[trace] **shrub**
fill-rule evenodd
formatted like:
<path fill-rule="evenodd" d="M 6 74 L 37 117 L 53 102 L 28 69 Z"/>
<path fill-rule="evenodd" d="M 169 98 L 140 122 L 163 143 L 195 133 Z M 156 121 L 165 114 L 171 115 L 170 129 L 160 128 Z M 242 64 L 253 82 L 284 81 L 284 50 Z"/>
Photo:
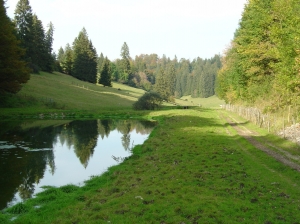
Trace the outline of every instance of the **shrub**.
<path fill-rule="evenodd" d="M 145 94 L 138 99 L 138 101 L 133 104 L 133 109 L 138 110 L 153 110 L 158 109 L 161 105 L 163 100 L 161 96 L 158 93 L 154 92 L 146 92 Z"/>

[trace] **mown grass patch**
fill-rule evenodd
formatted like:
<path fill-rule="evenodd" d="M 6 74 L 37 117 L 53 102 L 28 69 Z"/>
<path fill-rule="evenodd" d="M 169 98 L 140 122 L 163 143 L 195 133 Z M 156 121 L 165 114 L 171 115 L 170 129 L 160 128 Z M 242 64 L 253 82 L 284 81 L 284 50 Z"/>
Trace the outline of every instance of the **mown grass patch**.
<path fill-rule="evenodd" d="M 79 188 L 70 186 L 63 188 L 49 189 L 36 198 L 24 204 L 30 208 L 11 223 L 294 223 L 300 220 L 300 188 L 300 173 L 282 164 L 251 145 L 243 138 L 237 135 L 234 129 L 228 125 L 226 121 L 219 117 L 218 111 L 207 109 L 192 110 L 178 110 L 156 111 L 148 115 L 160 121 L 148 140 L 143 145 L 137 146 L 133 149 L 134 154 L 120 165 L 112 167 L 105 173 L 86 182 L 85 186 Z M 31 208 L 38 205 L 42 206 L 37 209 Z"/>
<path fill-rule="evenodd" d="M 180 104 L 180 105 L 204 107 L 205 108 L 216 108 L 214 109 L 220 108 L 220 105 L 225 104 L 225 100 L 221 100 L 216 96 L 215 95 L 207 98 L 192 98 L 190 94 L 189 96 L 184 96 L 179 99 L 176 100 L 176 103 Z"/>

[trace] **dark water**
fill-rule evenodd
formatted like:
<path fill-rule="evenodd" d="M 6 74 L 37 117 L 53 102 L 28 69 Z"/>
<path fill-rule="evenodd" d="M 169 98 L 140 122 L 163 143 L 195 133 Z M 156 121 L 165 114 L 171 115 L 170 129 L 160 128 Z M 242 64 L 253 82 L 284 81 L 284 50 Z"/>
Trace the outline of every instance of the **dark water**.
<path fill-rule="evenodd" d="M 0 122 L 0 209 L 1 209 L 32 197 L 37 193 L 43 190 L 41 187 L 46 185 L 55 186 L 60 186 L 68 184 L 73 184 L 82 185 L 84 180 L 88 180 L 91 176 L 100 174 L 107 170 L 107 168 L 120 162 L 119 158 L 130 156 L 132 147 L 137 144 L 141 144 L 147 139 L 155 124 L 151 122 L 143 121 L 121 120 L 100 120 L 78 121 L 40 121 L 26 121 L 25 123 L 15 122 Z"/>

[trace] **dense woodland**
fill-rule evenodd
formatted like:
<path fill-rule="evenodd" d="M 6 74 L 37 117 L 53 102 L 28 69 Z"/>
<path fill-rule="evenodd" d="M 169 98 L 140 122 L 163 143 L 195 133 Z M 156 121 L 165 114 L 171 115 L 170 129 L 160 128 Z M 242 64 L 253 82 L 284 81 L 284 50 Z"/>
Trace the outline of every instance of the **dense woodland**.
<path fill-rule="evenodd" d="M 179 61 L 175 55 L 172 60 L 164 55 L 160 57 L 156 54 L 142 55 L 131 57 L 128 45 L 124 42 L 120 52 L 120 58 L 113 61 L 111 61 L 101 53 L 98 55 L 96 50 L 92 43 L 85 28 L 84 27 L 70 45 L 69 43 L 63 48 L 61 47 L 56 55 L 52 49 L 54 26 L 50 21 L 46 30 L 36 14 L 33 15 L 29 0 L 19 0 L 16 7 L 14 19 L 10 20 L 6 14 L 5 2 L 1 0 L 1 30 L 5 29 L 10 36 L 9 41 L 2 37 L 1 40 L 8 48 L 17 49 L 12 51 L 13 56 L 20 64 L 18 86 L 12 91 L 7 89 L 11 87 L 9 80 L 13 83 L 18 79 L 13 77 L 12 72 L 5 74 L 1 71 L 1 78 L 8 80 L 5 82 L 1 82 L 1 91 L 6 94 L 18 92 L 21 88 L 22 84 L 28 80 L 30 72 L 37 73 L 41 71 L 51 72 L 56 71 L 62 72 L 81 80 L 105 86 L 112 86 L 112 81 L 118 82 L 149 91 L 154 91 L 160 94 L 164 100 L 168 100 L 172 101 L 185 95 L 192 95 L 192 97 L 208 97 L 215 94 L 215 84 L 217 72 L 221 67 L 220 55 L 216 55 L 210 59 L 203 59 L 199 58 L 192 60 L 181 58 Z M 5 59 L 9 62 L 3 64 L 2 70 L 17 69 L 16 62 Z M 8 58 L 4 51 L 2 51 L 1 58 Z"/>
<path fill-rule="evenodd" d="M 215 83 L 217 72 L 221 67 L 221 60 L 219 54 L 210 59 L 204 59 L 198 58 L 191 61 L 183 58 L 178 60 L 176 56 L 172 59 L 168 58 L 164 55 L 160 58 L 157 54 L 144 55 L 144 54 L 131 58 L 129 48 L 126 42 L 122 45 L 120 53 L 121 58 L 114 61 L 109 61 L 102 53 L 97 57 L 96 51 L 88 37 L 87 31 L 83 28 L 73 43 L 72 47 L 68 43 L 63 50 L 62 46 L 58 52 L 57 60 L 61 72 L 71 75 L 81 80 L 101 84 L 105 86 L 111 86 L 111 81 L 119 82 L 125 84 L 135 87 L 144 89 L 148 91 L 152 90 L 158 93 L 166 100 L 172 100 L 175 98 L 179 98 L 185 95 L 192 95 L 192 97 L 208 97 L 215 94 Z"/>
<path fill-rule="evenodd" d="M 218 96 L 224 99 L 229 103 L 238 104 L 254 105 L 262 109 L 266 112 L 272 112 L 289 107 L 297 108 L 300 104 L 300 19 L 300 0 L 250 0 L 245 8 L 240 22 L 239 27 L 236 31 L 234 38 L 222 59 L 223 66 L 218 75 L 218 79 L 217 90 Z"/>

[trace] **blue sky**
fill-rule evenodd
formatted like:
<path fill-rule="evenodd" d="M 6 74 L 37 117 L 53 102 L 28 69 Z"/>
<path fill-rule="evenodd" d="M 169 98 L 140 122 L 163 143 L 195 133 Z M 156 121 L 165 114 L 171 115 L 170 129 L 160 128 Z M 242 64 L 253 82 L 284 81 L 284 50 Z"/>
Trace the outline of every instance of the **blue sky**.
<path fill-rule="evenodd" d="M 55 27 L 53 48 L 56 53 L 61 46 L 64 48 L 67 43 L 72 44 L 75 38 L 84 26 L 98 54 L 102 53 L 111 60 L 120 58 L 120 50 L 125 41 L 129 47 L 130 54 L 134 59 L 135 55 L 156 53 L 160 57 L 164 54 L 168 57 L 172 58 L 176 55 L 178 59 L 182 58 L 193 59 L 197 57 L 206 58 L 212 57 L 216 54 L 222 54 L 225 49 L 229 44 L 237 27 L 247 0 L 125 0 L 29 0 L 33 11 L 43 23 L 45 27 L 51 21 Z M 8 16 L 13 18 L 16 5 L 19 0 L 7 0 L 6 4 Z"/>

